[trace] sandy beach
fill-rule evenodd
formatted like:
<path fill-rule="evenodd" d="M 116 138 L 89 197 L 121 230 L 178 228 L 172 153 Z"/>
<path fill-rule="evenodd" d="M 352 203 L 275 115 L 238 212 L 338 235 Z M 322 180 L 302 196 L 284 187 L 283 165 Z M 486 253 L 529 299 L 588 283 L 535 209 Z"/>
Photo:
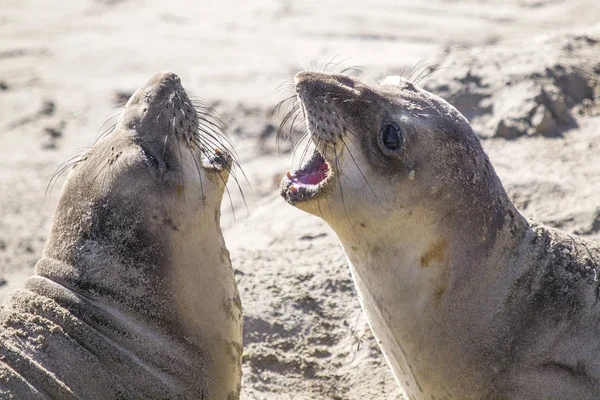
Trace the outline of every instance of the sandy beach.
<path fill-rule="evenodd" d="M 262 0 L 251 2 L 166 2 L 135 0 L 68 0 L 54 6 L 38 0 L 0 0 L 0 298 L 23 282 L 40 256 L 66 174 L 52 175 L 63 163 L 88 148 L 118 118 L 121 103 L 154 72 L 169 70 L 178 74 L 187 90 L 208 103 L 224 118 L 247 179 L 239 181 L 246 205 L 233 181 L 223 205 L 222 227 L 239 285 L 244 312 L 244 355 L 242 399 L 401 399 L 400 393 L 373 337 L 359 305 L 344 255 L 333 232 L 322 221 L 289 206 L 278 195 L 278 184 L 285 170 L 299 166 L 287 141 L 277 150 L 275 135 L 286 110 L 271 115 L 275 106 L 286 94 L 276 89 L 301 69 L 357 66 L 365 82 L 375 82 L 388 75 L 403 75 L 454 104 L 471 122 L 511 198 L 524 215 L 537 221 L 599 241 L 600 233 L 600 3 L 596 1 L 527 0 L 491 1 L 440 0 L 421 2 L 383 0 L 366 2 Z"/>

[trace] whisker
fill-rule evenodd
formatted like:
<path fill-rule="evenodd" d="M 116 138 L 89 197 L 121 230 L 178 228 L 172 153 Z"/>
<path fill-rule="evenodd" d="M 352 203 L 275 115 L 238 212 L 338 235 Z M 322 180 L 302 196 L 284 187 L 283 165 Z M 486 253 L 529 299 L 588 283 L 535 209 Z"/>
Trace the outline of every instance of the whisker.
<path fill-rule="evenodd" d="M 192 150 L 192 146 L 190 144 L 188 147 L 189 150 L 197 170 L 198 174 L 199 182 L 200 182 L 201 194 L 202 198 L 204 198 L 204 194 L 203 185 L 200 167 Z M 204 201 L 203 202 L 203 210 L 205 214 L 206 212 L 206 205 Z"/>
<path fill-rule="evenodd" d="M 370 184 L 368 180 L 359 166 L 351 152 L 350 149 L 344 140 L 341 136 L 341 140 L 351 158 L 352 158 L 353 162 L 369 188 L 373 195 L 377 201 L 377 202 L 381 204 L 375 192 Z"/>
<path fill-rule="evenodd" d="M 422 59 L 421 59 L 413 66 L 410 73 L 406 78 L 407 81 L 411 81 L 412 76 L 420 69 L 423 63 L 425 63 L 426 62 Z"/>
<path fill-rule="evenodd" d="M 245 208 L 248 209 L 247 200 L 238 178 L 236 171 L 236 169 L 240 171 L 246 182 L 251 189 L 252 189 L 248 178 L 245 172 L 239 163 L 233 161 L 231 154 L 227 154 L 232 161 L 232 165 L 226 164 L 223 166 L 228 172 L 235 182 L 239 192 L 242 198 Z M 190 144 L 196 147 L 209 161 L 214 159 L 220 156 L 213 150 L 202 145 L 198 140 L 202 140 L 196 137 L 190 140 Z M 235 220 L 235 213 L 232 208 L 232 212 L 234 216 L 234 222 Z M 229 190 L 227 189 L 228 196 L 230 196 Z M 230 203 L 232 200 L 230 197 Z"/>
<path fill-rule="evenodd" d="M 300 159 L 300 165 L 304 165 L 304 161 L 308 153 L 308 151 L 312 142 L 310 139 L 309 135 L 305 135 L 304 138 L 307 138 L 306 145 L 304 150 Z"/>
<path fill-rule="evenodd" d="M 329 61 L 323 63 L 319 69 L 322 72 L 331 72 L 342 62 L 346 60 L 342 60 L 338 62 L 335 62 L 336 58 L 338 58 L 338 55 L 333 55 L 329 60 Z"/>
<path fill-rule="evenodd" d="M 334 156 L 336 173 L 338 175 L 337 180 L 341 198 L 344 210 L 347 218 L 350 223 L 350 226 L 354 229 L 349 216 L 347 208 L 345 204 L 345 200 L 341 181 L 342 176 L 341 169 L 339 165 L 338 153 L 337 152 L 336 145 L 337 144 L 333 143 Z"/>
<path fill-rule="evenodd" d="M 292 81 L 288 80 L 287 80 L 278 85 L 274 91 L 276 93 L 292 89 L 293 90 L 295 85 L 294 84 Z"/>
<path fill-rule="evenodd" d="M 285 140 L 291 140 L 291 136 L 286 139 L 284 134 L 283 133 L 286 125 L 289 121 L 295 119 L 295 114 L 299 111 L 301 107 L 297 102 L 285 116 L 281 122 L 278 128 L 276 136 L 276 141 L 278 152 L 280 147 L 280 142 L 282 135 L 282 133 L 284 137 Z"/>
<path fill-rule="evenodd" d="M 344 74 L 354 76 L 355 73 L 358 77 L 358 75 L 362 75 L 364 67 L 362 66 L 351 66 L 343 68 L 339 73 Z"/>
<path fill-rule="evenodd" d="M 53 173 L 46 187 L 44 195 L 44 202 L 47 197 L 49 193 L 53 190 L 56 183 L 60 177 L 64 172 L 69 170 L 73 168 L 80 163 L 85 160 L 85 157 L 90 149 L 91 148 L 85 148 L 78 151 L 67 160 L 57 167 Z"/>
<path fill-rule="evenodd" d="M 297 112 L 292 121 L 290 125 L 289 134 L 288 133 L 288 138 L 291 139 L 296 122 L 297 118 L 301 115 L 299 114 L 301 113 Z M 277 142 L 278 150 L 279 152 L 279 142 Z"/>
<path fill-rule="evenodd" d="M 105 129 L 105 126 L 110 122 L 116 118 L 118 118 L 122 115 L 124 106 L 118 106 L 112 108 L 111 112 L 116 110 L 120 110 L 118 113 L 108 118 L 102 125 L 98 130 L 96 139 L 94 143 L 95 143 L 102 139 L 112 132 L 115 128 L 117 124 L 117 123 L 112 124 L 109 128 Z"/>
<path fill-rule="evenodd" d="M 436 72 L 441 71 L 439 70 L 445 69 L 439 65 L 434 64 L 429 66 L 426 70 L 423 71 L 410 83 L 414 85 L 419 85 L 422 81 Z"/>
<path fill-rule="evenodd" d="M 184 188 L 185 186 L 185 180 L 183 170 L 184 170 L 183 165 L 183 155 L 181 149 L 181 145 L 179 140 L 176 140 L 180 157 L 180 164 L 179 166 L 180 170 L 181 184 Z M 172 126 L 172 132 L 171 134 L 175 136 L 176 134 L 176 129 L 175 127 L 176 123 L 176 119 L 177 118 L 173 117 Z"/>

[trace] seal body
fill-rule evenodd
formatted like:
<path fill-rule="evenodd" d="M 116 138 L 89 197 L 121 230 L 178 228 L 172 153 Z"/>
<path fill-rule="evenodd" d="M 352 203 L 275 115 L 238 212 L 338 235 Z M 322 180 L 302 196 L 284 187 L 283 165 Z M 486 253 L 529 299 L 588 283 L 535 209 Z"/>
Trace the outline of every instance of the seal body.
<path fill-rule="evenodd" d="M 130 98 L 114 131 L 92 147 L 70 172 L 59 201 L 50 235 L 34 275 L 26 281 L 25 287 L 9 294 L 0 309 L 0 397 L 20 399 L 53 398 L 144 398 L 235 399 L 239 397 L 241 377 L 241 305 L 229 257 L 219 226 L 220 205 L 231 161 L 225 152 L 207 151 L 202 142 L 207 140 L 200 126 L 211 117 L 194 107 L 175 73 L 161 73 L 154 76 Z"/>
<path fill-rule="evenodd" d="M 302 72 L 294 78 L 299 101 L 316 149 L 311 159 L 297 171 L 289 172 L 282 182 L 281 194 L 290 204 L 323 218 L 335 231 L 346 254 L 361 303 L 380 347 L 406 397 L 412 399 L 600 399 L 600 312 L 599 293 L 600 245 L 526 220 L 511 203 L 470 125 L 462 115 L 444 100 L 394 76 L 372 87 L 346 75 Z"/>

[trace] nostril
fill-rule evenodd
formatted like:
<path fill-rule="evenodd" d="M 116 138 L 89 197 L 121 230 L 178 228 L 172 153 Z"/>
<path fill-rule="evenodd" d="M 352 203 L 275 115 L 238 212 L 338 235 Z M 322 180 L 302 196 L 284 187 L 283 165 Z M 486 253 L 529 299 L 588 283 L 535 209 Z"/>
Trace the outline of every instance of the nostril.
<path fill-rule="evenodd" d="M 179 76 L 174 73 L 170 72 L 158 73 L 158 78 L 156 81 L 159 85 L 159 87 L 166 88 L 169 90 L 173 90 L 177 89 L 181 87 L 181 80 Z"/>
<path fill-rule="evenodd" d="M 177 83 L 181 83 L 180 77 L 176 74 L 171 72 L 165 72 L 164 75 L 164 80 L 167 81 L 171 81 Z"/>

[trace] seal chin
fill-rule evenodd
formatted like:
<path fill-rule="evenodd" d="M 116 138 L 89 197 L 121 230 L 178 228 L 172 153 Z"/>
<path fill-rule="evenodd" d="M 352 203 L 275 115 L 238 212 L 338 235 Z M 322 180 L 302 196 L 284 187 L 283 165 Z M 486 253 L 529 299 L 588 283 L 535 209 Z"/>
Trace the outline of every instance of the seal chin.
<path fill-rule="evenodd" d="M 234 161 L 232 156 L 226 151 L 215 148 L 209 152 L 207 151 L 202 152 L 200 165 L 199 167 L 202 171 L 202 175 L 213 184 L 217 186 L 219 194 L 222 196 L 229 179 L 231 172 L 234 167 Z"/>
<path fill-rule="evenodd" d="M 281 184 L 281 194 L 288 203 L 293 205 L 297 203 L 306 202 L 319 198 L 331 184 L 333 180 L 333 173 L 328 163 L 318 150 L 315 150 L 311 158 L 302 166 L 298 170 L 288 171 Z"/>

